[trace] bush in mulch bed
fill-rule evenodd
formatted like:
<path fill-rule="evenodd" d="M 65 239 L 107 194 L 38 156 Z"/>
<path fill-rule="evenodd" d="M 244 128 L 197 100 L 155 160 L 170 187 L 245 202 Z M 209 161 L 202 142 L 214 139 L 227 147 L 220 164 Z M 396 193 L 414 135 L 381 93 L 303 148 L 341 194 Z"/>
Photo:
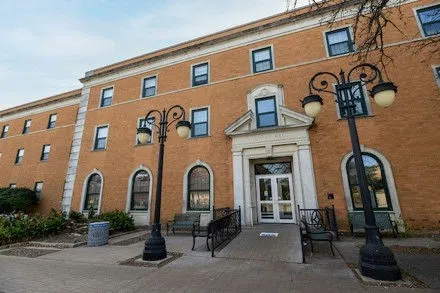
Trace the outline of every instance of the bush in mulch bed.
<path fill-rule="evenodd" d="M 89 212 L 89 222 L 95 222 L 108 221 L 110 225 L 110 229 L 109 231 L 111 235 L 116 232 L 120 232 L 131 231 L 135 229 L 135 226 L 133 217 L 127 213 L 121 211 L 115 210 L 116 211 L 107 212 L 91 217 Z"/>
<path fill-rule="evenodd" d="M 0 213 L 11 213 L 16 211 L 27 212 L 33 203 L 36 203 L 36 196 L 34 191 L 28 188 L 0 188 Z"/>
<path fill-rule="evenodd" d="M 17 214 L 2 216 L 0 216 L 0 245 L 3 245 L 19 241 L 23 241 L 38 237 L 51 235 L 60 233 L 65 229 L 66 219 L 59 213 L 54 210 L 53 209 L 47 217 L 39 216 L 30 216 L 22 214 Z"/>

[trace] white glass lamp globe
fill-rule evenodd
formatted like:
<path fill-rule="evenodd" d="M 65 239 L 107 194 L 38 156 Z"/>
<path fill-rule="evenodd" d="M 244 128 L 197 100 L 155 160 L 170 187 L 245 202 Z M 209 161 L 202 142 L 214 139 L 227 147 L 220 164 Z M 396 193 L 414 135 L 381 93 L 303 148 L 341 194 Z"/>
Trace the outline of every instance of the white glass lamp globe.
<path fill-rule="evenodd" d="M 320 113 L 322 107 L 323 101 L 322 103 L 322 98 L 318 95 L 308 95 L 310 96 L 305 97 L 303 101 L 302 100 L 302 105 L 307 116 L 314 118 Z"/>
<path fill-rule="evenodd" d="M 176 127 L 177 133 L 180 138 L 184 139 L 189 137 L 190 130 L 191 128 L 191 124 L 190 122 L 185 120 L 180 120 L 182 121 L 177 122 Z"/>
<path fill-rule="evenodd" d="M 151 135 L 151 130 L 147 128 L 138 128 L 137 138 L 140 144 L 146 144 L 150 141 Z"/>
<path fill-rule="evenodd" d="M 395 95 L 397 91 L 397 87 L 391 82 L 384 82 L 378 84 L 374 86 L 371 92 L 371 94 L 373 97 L 377 105 L 384 108 L 388 107 L 392 105 L 395 99 Z"/>

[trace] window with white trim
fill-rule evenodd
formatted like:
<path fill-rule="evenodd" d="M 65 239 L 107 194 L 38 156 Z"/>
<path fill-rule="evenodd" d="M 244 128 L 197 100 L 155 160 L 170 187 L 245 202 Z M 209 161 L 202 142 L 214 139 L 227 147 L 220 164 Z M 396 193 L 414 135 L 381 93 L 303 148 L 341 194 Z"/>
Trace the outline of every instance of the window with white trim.
<path fill-rule="evenodd" d="M 330 31 L 325 33 L 327 45 L 328 53 L 329 56 L 335 56 L 345 54 L 354 51 L 353 45 L 350 33 L 349 28 L 343 28 L 338 30 Z"/>
<path fill-rule="evenodd" d="M 267 97 L 265 98 L 260 98 L 255 100 L 256 106 L 256 124 L 257 128 L 260 128 L 276 126 L 278 125 L 277 118 L 277 108 L 276 104 L 275 97 Z"/>
<path fill-rule="evenodd" d="M 24 126 L 23 129 L 22 134 L 25 134 L 29 132 L 31 125 L 32 120 L 30 119 L 26 120 L 25 120 Z"/>
<path fill-rule="evenodd" d="M 39 202 L 40 202 L 41 198 L 41 195 L 43 187 L 43 182 L 36 182 L 34 187 L 35 197 L 36 201 Z"/>
<path fill-rule="evenodd" d="M 133 177 L 131 195 L 130 210 L 138 210 L 147 211 L 149 207 L 148 206 L 149 199 L 150 195 L 150 177 L 147 171 L 143 170 L 139 170 Z"/>
<path fill-rule="evenodd" d="M 9 125 L 4 125 L 2 129 L 1 137 L 0 138 L 6 138 L 9 130 Z"/>
<path fill-rule="evenodd" d="M 191 136 L 194 137 L 199 137 L 206 136 L 208 135 L 209 117 L 208 108 L 202 108 L 200 109 L 196 109 L 191 111 L 191 116 L 192 121 L 191 126 Z"/>
<path fill-rule="evenodd" d="M 356 106 L 354 109 L 354 116 L 365 116 L 369 115 L 366 99 L 368 99 L 364 93 L 363 87 L 361 82 L 357 81 L 349 83 L 351 86 L 351 91 L 352 99 Z M 348 109 L 344 107 L 347 106 L 346 95 L 348 93 L 348 89 L 344 95 L 343 89 L 337 84 L 336 89 L 341 98 L 342 103 L 338 103 L 339 110 L 339 114 L 340 118 L 346 118 L 348 114 Z"/>
<path fill-rule="evenodd" d="M 50 149 L 51 148 L 50 144 L 45 144 L 47 145 L 43 145 L 42 151 L 40 159 L 42 161 L 47 161 L 49 159 Z"/>
<path fill-rule="evenodd" d="M 417 10 L 417 13 L 423 33 L 424 36 L 426 37 L 435 35 L 440 34 L 440 5 L 434 5 L 436 6 L 432 6 L 420 9 Z"/>
<path fill-rule="evenodd" d="M 266 71 L 274 69 L 273 68 L 273 59 L 271 47 L 265 47 L 267 48 L 257 49 L 252 51 L 252 65 L 253 73 L 257 73 Z"/>
<path fill-rule="evenodd" d="M 107 88 L 102 90 L 101 100 L 100 103 L 100 107 L 103 107 L 110 106 L 112 103 L 113 94 L 114 90 L 112 86 L 111 88 Z"/>
<path fill-rule="evenodd" d="M 100 175 L 96 173 L 90 176 L 87 182 L 87 186 L 85 198 L 84 203 L 83 210 L 87 211 L 91 209 L 98 210 L 101 191 L 102 185 L 102 179 Z"/>
<path fill-rule="evenodd" d="M 102 150 L 106 149 L 108 132 L 108 126 L 102 126 L 96 128 L 96 132 L 94 146 L 94 150 Z"/>
<path fill-rule="evenodd" d="M 55 127 L 57 118 L 57 114 L 50 114 L 49 119 L 48 125 L 48 129 L 51 129 Z"/>
<path fill-rule="evenodd" d="M 15 163 L 15 164 L 19 164 L 22 163 L 24 155 L 24 149 L 20 148 L 22 149 L 18 149 L 16 158 Z"/>
<path fill-rule="evenodd" d="M 187 181 L 188 179 L 188 189 L 187 210 L 196 211 L 210 211 L 210 174 L 207 168 L 198 165 L 194 167 L 189 171 Z"/>
<path fill-rule="evenodd" d="M 155 96 L 156 94 L 157 80 L 156 76 L 151 76 L 153 77 L 144 78 L 143 82 L 142 97 L 148 97 Z"/>
<path fill-rule="evenodd" d="M 209 65 L 206 61 L 206 63 L 195 65 L 192 66 L 192 86 L 197 86 L 205 84 L 209 83 L 208 82 L 209 69 Z"/>

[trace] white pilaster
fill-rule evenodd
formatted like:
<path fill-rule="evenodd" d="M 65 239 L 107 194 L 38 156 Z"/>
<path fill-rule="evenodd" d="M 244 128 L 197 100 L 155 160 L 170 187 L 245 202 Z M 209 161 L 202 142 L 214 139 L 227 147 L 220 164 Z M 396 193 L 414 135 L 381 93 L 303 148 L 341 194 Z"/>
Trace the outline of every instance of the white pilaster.
<path fill-rule="evenodd" d="M 245 194 L 244 203 L 244 211 L 245 225 L 248 225 L 253 226 L 252 211 L 251 193 L 250 186 L 250 175 L 249 158 L 244 158 L 243 163 L 243 168 L 244 196 Z"/>
<path fill-rule="evenodd" d="M 245 223 L 245 214 L 246 214 L 245 210 L 244 201 L 244 193 L 243 170 L 243 157 L 241 151 L 233 152 L 233 165 L 234 199 L 234 207 L 236 210 L 240 206 L 242 210 L 242 215 L 241 219 L 243 226 Z"/>
<path fill-rule="evenodd" d="M 304 204 L 304 208 L 310 209 L 314 209 L 318 208 L 317 196 L 313 166 L 312 157 L 311 152 L 310 145 L 299 145 L 298 152 L 298 156 L 299 170 L 301 177 L 301 182 Z"/>

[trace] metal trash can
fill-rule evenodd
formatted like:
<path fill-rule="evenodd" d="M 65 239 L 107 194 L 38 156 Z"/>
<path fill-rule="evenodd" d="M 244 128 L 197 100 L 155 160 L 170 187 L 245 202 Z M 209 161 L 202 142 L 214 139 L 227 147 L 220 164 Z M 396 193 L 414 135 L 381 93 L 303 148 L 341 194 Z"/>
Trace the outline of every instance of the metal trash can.
<path fill-rule="evenodd" d="M 89 223 L 88 230 L 88 238 L 87 245 L 90 246 L 100 246 L 104 245 L 108 243 L 109 235 L 109 222 L 95 222 L 93 223 Z"/>

